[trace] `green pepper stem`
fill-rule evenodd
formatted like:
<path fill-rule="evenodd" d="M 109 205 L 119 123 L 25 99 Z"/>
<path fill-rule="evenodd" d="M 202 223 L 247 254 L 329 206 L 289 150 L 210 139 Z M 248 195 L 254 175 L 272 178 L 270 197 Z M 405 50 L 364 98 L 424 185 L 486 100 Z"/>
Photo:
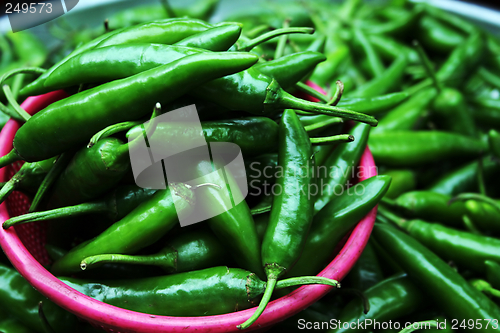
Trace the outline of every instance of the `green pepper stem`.
<path fill-rule="evenodd" d="M 325 116 L 325 119 L 319 122 L 314 123 L 310 125 L 308 125 L 304 127 L 307 133 L 315 130 L 324 128 L 330 126 L 330 125 L 339 124 L 343 123 L 343 119 L 338 117 L 335 117 Z M 322 117 L 324 116 L 319 116 Z"/>
<path fill-rule="evenodd" d="M 478 171 L 477 173 L 479 190 L 480 194 L 485 196 L 487 195 L 486 190 L 485 182 L 484 180 L 483 159 L 479 159 L 478 164 Z"/>
<path fill-rule="evenodd" d="M 379 205 L 378 210 L 380 214 L 391 222 L 404 229 L 407 230 L 409 229 L 410 225 L 406 219 L 401 218 L 384 207 Z"/>
<path fill-rule="evenodd" d="M 288 39 L 288 35 L 286 34 L 279 37 L 277 46 L 275 52 L 274 59 L 277 59 L 282 57 L 284 53 L 286 45 Z M 286 18 L 283 24 L 283 29 L 285 29 L 289 28 L 289 26 L 290 20 Z"/>
<path fill-rule="evenodd" d="M 418 41 L 414 40 L 413 44 L 416 49 L 420 59 L 427 73 L 432 80 L 432 81 L 438 92 L 439 93 L 443 90 L 443 86 L 441 82 L 438 81 L 436 74 L 428 57 L 424 50 Z"/>
<path fill-rule="evenodd" d="M 488 295 L 500 298 L 500 290 L 498 290 L 492 287 L 492 285 L 488 282 L 484 280 L 480 279 L 471 279 L 469 281 L 473 287 L 485 294 Z"/>
<path fill-rule="evenodd" d="M 342 81 L 338 80 L 336 82 L 336 89 L 334 94 L 330 100 L 327 104 L 328 105 L 336 106 L 340 101 L 343 94 L 344 89 L 344 85 Z"/>
<path fill-rule="evenodd" d="M 483 235 L 481 231 L 477 228 L 470 218 L 466 215 L 463 215 L 462 217 L 462 221 L 463 219 L 465 229 L 467 229 L 470 233 L 478 235 Z"/>
<path fill-rule="evenodd" d="M 264 197 L 258 204 L 253 207 L 250 211 L 252 215 L 257 215 L 265 213 L 270 211 L 272 206 L 273 198 L 274 197 L 270 195 L 268 196 L 264 196 Z"/>
<path fill-rule="evenodd" d="M 311 34 L 315 32 L 314 28 L 305 27 L 299 28 L 301 27 L 293 27 L 284 29 L 284 28 L 274 30 L 266 33 L 258 37 L 242 43 L 237 49 L 239 51 L 248 52 L 256 46 L 262 43 L 279 36 L 286 34 L 300 33 Z"/>
<path fill-rule="evenodd" d="M 177 254 L 176 250 L 170 249 L 164 249 L 161 253 L 150 255 L 139 256 L 116 254 L 106 254 L 90 256 L 83 259 L 80 264 L 80 267 L 83 271 L 96 265 L 108 263 L 130 264 L 159 266 L 169 272 L 172 272 L 176 270 Z"/>
<path fill-rule="evenodd" d="M 108 208 L 106 202 L 99 202 L 95 202 L 83 203 L 78 205 L 60 208 L 55 209 L 41 212 L 30 213 L 18 216 L 11 218 L 4 222 L 3 227 L 5 229 L 15 225 L 34 222 L 41 221 L 52 219 L 57 219 L 93 213 L 103 213 L 108 211 Z"/>
<path fill-rule="evenodd" d="M 410 333 L 415 331 L 420 330 L 425 327 L 426 328 L 438 328 L 438 326 L 435 320 L 427 320 L 429 321 L 414 322 L 413 324 L 406 328 L 398 332 L 399 333 Z"/>
<path fill-rule="evenodd" d="M 26 163 L 0 190 L 0 203 L 4 202 L 7 197 L 16 189 L 24 177 L 24 173 L 25 165 L 29 165 L 29 163 Z"/>
<path fill-rule="evenodd" d="M 276 285 L 275 289 L 281 289 L 290 287 L 294 286 L 314 284 L 320 284 L 327 285 L 335 287 L 340 288 L 340 284 L 338 281 L 324 277 L 318 276 L 304 276 L 300 277 L 295 277 L 282 280 L 278 281 Z"/>
<path fill-rule="evenodd" d="M 18 161 L 22 160 L 22 158 L 18 155 L 14 149 L 13 148 L 10 152 L 0 158 L 0 168 L 2 168 L 15 162 Z"/>
<path fill-rule="evenodd" d="M 120 132 L 129 130 L 130 128 L 134 127 L 143 123 L 143 121 L 127 121 L 129 122 L 124 122 L 111 125 L 105 128 L 97 133 L 91 138 L 89 144 L 88 142 L 87 148 L 91 148 L 94 145 L 101 139 L 105 138 Z"/>
<path fill-rule="evenodd" d="M 264 311 L 271 298 L 273 292 L 277 283 L 277 279 L 275 278 L 270 278 L 267 282 L 266 289 L 257 309 L 249 319 L 243 323 L 237 326 L 238 329 L 243 330 L 251 326 L 260 316 Z"/>
<path fill-rule="evenodd" d="M 18 115 L 20 117 L 21 117 L 24 122 L 28 121 L 31 117 L 31 115 L 21 108 L 17 102 L 9 86 L 7 85 L 3 85 L 3 90 L 9 104 L 14 110 Z"/>
<path fill-rule="evenodd" d="M 325 114 L 333 116 L 340 117 L 366 123 L 372 126 L 376 126 L 378 122 L 374 117 L 361 113 L 339 107 L 322 104 L 311 102 L 297 98 L 283 91 L 277 101 L 277 107 L 284 109 L 294 109 L 319 114 Z"/>
<path fill-rule="evenodd" d="M 454 202 L 457 201 L 461 201 L 474 200 L 487 203 L 491 205 L 495 208 L 500 212 L 500 204 L 499 204 L 494 200 L 486 196 L 480 194 L 474 193 L 462 193 L 448 201 L 448 205 L 450 205 Z"/>
<path fill-rule="evenodd" d="M 314 138 L 310 138 L 311 144 L 318 145 L 322 145 L 336 143 L 348 142 L 352 142 L 355 140 L 354 136 L 347 134 L 340 134 L 342 135 L 337 135 L 325 137 Z"/>
<path fill-rule="evenodd" d="M 67 166 L 74 155 L 74 151 L 67 151 L 58 156 L 58 157 L 54 164 L 44 178 L 37 191 L 28 212 L 33 212 L 37 210 L 41 202 L 45 195 L 52 185 L 59 177 L 59 176 Z"/>
<path fill-rule="evenodd" d="M 298 82 L 297 84 L 296 82 L 296 88 L 301 91 L 319 100 L 324 103 L 328 103 L 329 101 L 328 97 L 321 93 L 315 89 L 302 82 Z"/>

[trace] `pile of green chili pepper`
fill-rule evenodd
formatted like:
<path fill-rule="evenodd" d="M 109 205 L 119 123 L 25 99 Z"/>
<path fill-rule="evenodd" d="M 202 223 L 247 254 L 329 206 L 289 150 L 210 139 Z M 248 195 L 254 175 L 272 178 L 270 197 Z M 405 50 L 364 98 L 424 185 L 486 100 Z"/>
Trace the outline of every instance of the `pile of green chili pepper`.
<path fill-rule="evenodd" d="M 402 0 L 389 0 L 382 4 L 362 0 L 290 2 L 284 7 L 271 2 L 253 8 L 218 15 L 219 0 L 200 0 L 190 7 L 178 8 L 163 0 L 154 5 L 142 5 L 112 14 L 99 26 L 70 28 L 64 17 L 48 25 L 51 33 L 62 43 L 50 51 L 28 31 L 0 36 L 0 125 L 12 117 L 22 125 L 15 135 L 12 152 L 0 158 L 0 167 L 25 163 L 0 189 L 0 202 L 7 200 L 13 191 L 22 191 L 33 200 L 28 213 L 5 220 L 3 229 L 47 221 L 47 269 L 69 286 L 97 300 L 129 310 L 156 315 L 181 316 L 216 315 L 256 307 L 253 315 L 236 327 L 241 330 L 257 328 L 268 303 L 304 284 L 325 284 L 336 288 L 317 303 L 276 325 L 280 331 L 365 332 L 411 332 L 410 324 L 419 323 L 432 331 L 500 330 L 500 183 L 495 176 L 500 170 L 500 37 L 500 30 L 484 30 L 461 17 L 425 4 Z M 155 188 L 140 188 L 130 160 L 130 151 L 174 142 L 178 151 L 189 150 L 198 136 L 209 144 L 235 143 L 242 151 L 249 194 L 245 198 L 238 187 L 231 186 L 239 176 L 224 168 L 226 161 L 215 158 L 193 160 L 175 181 L 166 179 Z M 1 273 L 0 332 L 89 332 L 93 330 L 34 291 L 4 258 Z M 377 221 L 369 241 L 355 266 L 342 282 L 316 276 L 339 251 L 352 230 L 373 207 L 378 207 Z M 68 95 L 31 116 L 18 106 L 25 98 L 61 89 Z M 158 116 L 195 104 L 202 126 L 195 129 L 188 122 L 154 122 Z M 358 164 L 367 146 L 373 154 L 379 175 L 358 183 Z M 201 211 L 213 218 L 180 228 L 179 218 Z M 223 170 L 225 183 L 219 183 L 214 171 Z M 38 302 L 46 304 L 39 317 Z"/>

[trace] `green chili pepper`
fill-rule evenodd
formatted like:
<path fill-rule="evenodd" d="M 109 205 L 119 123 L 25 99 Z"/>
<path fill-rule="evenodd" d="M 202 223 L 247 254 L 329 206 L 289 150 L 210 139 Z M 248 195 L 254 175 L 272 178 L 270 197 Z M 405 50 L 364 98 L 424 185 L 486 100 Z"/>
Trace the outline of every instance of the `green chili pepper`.
<path fill-rule="evenodd" d="M 116 221 L 123 218 L 141 203 L 151 197 L 157 191 L 155 190 L 140 188 L 134 185 L 128 185 L 117 187 L 103 198 L 95 201 L 83 203 L 74 206 L 64 207 L 46 211 L 31 213 L 13 217 L 3 223 L 3 227 L 7 228 L 14 225 L 33 222 L 58 219 L 89 214 L 100 214 L 104 215 L 111 221 Z"/>
<path fill-rule="evenodd" d="M 256 275 L 243 269 L 223 267 L 214 267 L 206 269 L 176 274 L 172 275 L 132 280 L 126 280 L 106 281 L 105 283 L 89 282 L 76 279 L 64 278 L 60 279 L 71 287 L 102 302 L 122 308 L 154 315 L 185 316 L 203 316 L 227 313 L 248 308 L 254 305 L 254 301 L 265 291 L 265 282 L 261 281 Z M 305 283 L 331 284 L 329 279 L 318 277 L 309 277 L 310 280 L 297 278 L 280 281 L 277 287 L 282 288 Z M 180 289 L 187 291 L 186 293 L 179 293 Z"/>
<path fill-rule="evenodd" d="M 419 288 L 410 280 L 406 274 L 399 274 L 382 281 L 364 292 L 370 304 L 370 311 L 366 314 L 363 313 L 363 304 L 359 299 L 355 299 L 345 306 L 339 316 L 334 322 L 335 326 L 326 332 L 332 333 L 349 332 L 368 332 L 372 329 L 373 321 L 382 322 L 400 318 L 412 313 L 421 308 L 424 304 L 424 298 Z M 357 324 L 351 328 L 350 324 Z M 357 325 L 358 322 L 365 325 Z"/>
<path fill-rule="evenodd" d="M 425 220 L 440 222 L 452 226 L 462 226 L 462 216 L 467 213 L 464 202 L 454 202 L 450 205 L 451 196 L 429 191 L 411 191 L 403 194 L 396 199 L 392 208 L 398 209 L 406 216 L 414 218 L 419 218 Z"/>
<path fill-rule="evenodd" d="M 183 184 L 170 184 L 168 189 L 158 191 L 148 200 L 138 206 L 122 219 L 111 226 L 98 236 L 75 247 L 63 257 L 55 262 L 52 268 L 52 273 L 60 275 L 80 272 L 80 262 L 85 258 L 94 255 L 111 253 L 128 254 L 136 251 L 154 243 L 172 228 L 178 221 L 178 214 L 189 214 L 194 206 L 195 198 L 191 188 Z"/>
<path fill-rule="evenodd" d="M 129 77 L 174 61 L 190 55 L 205 52 L 200 49 L 182 46 L 144 43 L 138 44 L 126 45 L 115 45 L 89 50 L 73 57 L 55 69 L 45 80 L 44 85 L 49 90 L 55 90 L 86 83 L 100 83 Z M 141 59 L 140 63 L 136 59 Z"/>
<path fill-rule="evenodd" d="M 388 190 L 385 196 L 386 197 L 391 199 L 396 198 L 406 192 L 415 190 L 417 183 L 417 177 L 416 172 L 410 169 L 393 169 L 382 172 L 382 174 L 390 176 L 392 179 L 391 185 Z"/>
<path fill-rule="evenodd" d="M 304 275 L 317 274 L 324 265 L 327 260 L 332 254 L 337 244 L 348 231 L 353 227 L 379 202 L 386 192 L 390 184 L 390 177 L 386 176 L 377 176 L 368 179 L 356 185 L 350 190 L 346 190 L 340 195 L 330 201 L 315 217 L 301 256 L 299 260 L 286 276 L 300 276 Z M 363 194 L 359 195 L 356 191 L 360 191 L 363 190 Z"/>
<path fill-rule="evenodd" d="M 388 112 L 380 121 L 378 126 L 373 129 L 373 134 L 394 131 L 401 131 L 412 130 L 420 119 L 423 118 L 428 106 L 432 103 L 436 96 L 436 92 L 435 89 L 430 88 L 428 89 L 422 90 L 413 95 L 405 102 Z"/>
<path fill-rule="evenodd" d="M 7 165 L 18 159 L 22 158 L 28 161 L 35 161 L 52 157 L 78 144 L 84 144 L 98 131 L 112 124 L 129 120 L 135 120 L 146 115 L 149 109 L 144 106 L 158 102 L 165 104 L 182 95 L 197 85 L 211 79 L 242 70 L 249 67 L 257 61 L 257 57 L 249 54 L 240 53 L 205 53 L 188 56 L 168 64 L 152 69 L 124 79 L 115 81 L 81 92 L 52 104 L 36 114 L 18 130 L 14 139 L 14 149 L 9 154 L 2 158 L 2 164 Z"/>
<path fill-rule="evenodd" d="M 408 98 L 408 93 L 404 92 L 395 92 L 397 93 L 392 93 L 375 97 L 357 98 L 342 98 L 338 105 L 344 107 L 351 108 L 364 113 L 372 115 L 378 114 L 385 111 L 390 110 L 394 108 L 399 104 Z"/>
<path fill-rule="evenodd" d="M 283 56 L 284 57 L 277 59 L 257 64 L 253 67 L 263 74 L 274 78 L 280 85 L 284 89 L 288 89 L 304 78 L 308 74 L 313 71 L 317 64 L 321 63 L 325 60 L 325 56 L 321 53 L 310 51 L 305 51 Z"/>
<path fill-rule="evenodd" d="M 166 242 L 166 246 L 156 254 L 139 256 L 116 254 L 106 254 L 90 256 L 82 260 L 80 267 L 83 269 L 96 268 L 105 263 L 124 264 L 153 265 L 161 267 L 169 273 L 177 273 L 202 269 L 217 266 L 229 262 L 228 253 L 212 233 L 206 230 L 200 231 L 190 231 L 174 238 Z"/>
<path fill-rule="evenodd" d="M 484 38 L 481 33 L 474 33 L 467 38 L 464 43 L 461 44 L 453 51 L 440 68 L 436 74 L 437 80 L 444 83 L 446 86 L 455 87 L 462 83 L 468 75 L 481 61 L 482 57 L 485 52 L 485 45 Z M 433 79 L 429 78 L 412 87 L 407 90 L 411 94 L 431 84 Z"/>
<path fill-rule="evenodd" d="M 231 142 L 236 144 L 240 147 L 244 157 L 253 156 L 272 152 L 276 150 L 276 142 L 278 135 L 278 125 L 271 119 L 264 117 L 246 117 L 248 118 L 231 119 L 216 121 L 206 121 L 202 123 L 203 134 L 207 142 Z M 190 148 L 189 141 L 192 137 L 196 138 L 196 136 L 190 135 L 195 129 L 189 124 L 177 123 L 158 123 L 153 133 L 148 139 L 149 143 L 156 146 L 182 138 L 180 145 L 185 145 Z M 142 124 L 131 129 L 127 134 L 128 140 L 132 139 L 138 135 L 142 135 Z"/>
<path fill-rule="evenodd" d="M 376 133 L 370 136 L 369 141 L 369 145 L 376 162 L 382 164 L 390 166 L 416 166 L 431 162 L 439 162 L 447 159 L 458 158 L 466 159 L 480 156 L 488 150 L 488 144 L 485 142 L 458 134 L 436 131 L 397 131 L 385 133 Z"/>
<path fill-rule="evenodd" d="M 431 298 L 433 302 L 443 310 L 448 317 L 456 319 L 460 322 L 467 319 L 481 320 L 483 324 L 482 330 L 489 332 L 497 332 L 499 327 L 492 322 L 486 327 L 487 320 L 500 318 L 500 309 L 483 294 L 475 289 L 461 276 L 435 254 L 410 236 L 405 234 L 389 225 L 380 225 L 376 224 L 373 230 L 374 237 L 390 252 L 392 256 L 414 282 L 425 287 L 423 291 Z"/>
<path fill-rule="evenodd" d="M 215 160 L 213 165 L 210 161 L 203 161 L 197 162 L 194 166 L 194 170 L 187 170 L 186 173 L 191 177 L 188 179 L 197 179 L 206 183 L 219 184 L 224 190 L 208 187 L 199 189 L 197 195 L 204 198 L 200 203 L 200 210 L 207 212 L 206 216 L 214 216 L 207 220 L 208 225 L 222 243 L 223 245 L 231 254 L 240 267 L 251 270 L 260 276 L 264 276 L 260 259 L 260 244 L 251 213 L 247 203 L 243 200 L 237 204 L 233 204 L 228 197 L 234 199 L 243 198 L 238 186 L 232 186 L 228 189 L 223 177 L 221 178 L 220 173 L 213 170 L 222 170 L 225 166 L 221 161 Z M 237 184 L 233 176 L 227 169 L 225 171 L 229 184 Z"/>
<path fill-rule="evenodd" d="M 240 36 L 242 27 L 238 24 L 228 24 L 209 29 L 205 31 L 189 36 L 180 41 L 175 43 L 174 45 L 190 47 L 201 48 L 211 51 L 227 51 L 230 47 L 234 45 Z"/>
<path fill-rule="evenodd" d="M 375 127 L 377 122 L 373 117 L 345 109 L 311 102 L 299 99 L 287 93 L 282 89 L 277 81 L 260 73 L 255 69 L 251 68 L 245 71 L 219 79 L 211 81 L 192 93 L 195 97 L 199 97 L 220 105 L 231 110 L 238 110 L 260 115 L 274 114 L 278 110 L 289 108 L 314 113 L 326 114 L 368 123 Z"/>
<path fill-rule="evenodd" d="M 491 283 L 492 286 L 498 289 L 500 288 L 500 264 L 497 262 L 489 260 L 484 261 L 485 268 L 487 281 Z"/>
<path fill-rule="evenodd" d="M 113 31 L 107 33 L 102 35 L 79 47 L 67 56 L 61 60 L 30 84 L 24 87 L 19 94 L 23 96 L 36 95 L 50 91 L 44 89 L 44 81 L 57 68 L 73 57 L 88 50 L 101 47 L 122 44 L 149 43 L 172 44 L 196 33 L 204 31 L 212 27 L 211 25 L 203 21 L 189 18 L 172 18 L 147 22 L 142 24 Z"/>
<path fill-rule="evenodd" d="M 54 164 L 55 158 L 51 158 L 43 161 L 31 163 L 25 163 L 17 173 L 6 183 L 2 187 L 0 191 L 0 202 L 3 202 L 14 190 L 18 190 L 25 191 L 32 193 L 36 192 L 37 187 L 38 187 L 47 173 L 51 168 Z"/>
<path fill-rule="evenodd" d="M 8 311 L 14 317 L 30 328 L 38 332 L 42 331 L 42 327 L 38 314 L 38 302 L 43 301 L 47 318 L 51 326 L 58 332 L 72 332 L 77 326 L 77 318 L 72 314 L 64 310 L 48 300 L 31 286 L 16 270 L 0 264 L 0 293 L 1 307 Z"/>
<path fill-rule="evenodd" d="M 454 170 L 440 178 L 436 180 L 434 184 L 427 189 L 430 191 L 453 196 L 463 192 L 471 192 L 477 190 L 478 169 L 479 165 L 478 161 L 474 161 Z M 500 165 L 494 161 L 488 156 L 481 159 L 483 171 L 485 177 L 490 177 L 500 171 Z"/>
<path fill-rule="evenodd" d="M 317 66 L 310 78 L 312 81 L 324 88 L 329 86 L 335 76 L 335 74 L 338 70 L 340 65 L 343 61 L 349 57 L 349 48 L 346 44 L 341 44 L 338 48 L 326 54 L 326 61 L 325 61 Z"/>
<path fill-rule="evenodd" d="M 400 82 L 403 76 L 404 71 L 408 64 L 408 60 L 405 54 L 403 53 L 396 58 L 388 68 L 384 71 L 382 75 L 356 88 L 357 89 L 347 96 L 350 97 L 372 97 L 377 96 L 391 92 L 395 90 L 400 87 Z"/>
<path fill-rule="evenodd" d="M 422 47 L 416 42 L 414 42 L 422 62 L 428 74 L 431 78 L 438 93 L 437 97 L 433 100 L 432 105 L 433 112 L 437 116 L 438 126 L 449 131 L 473 137 L 475 136 L 475 128 L 472 116 L 467 108 L 465 100 L 461 92 L 453 88 L 446 88 L 439 82 L 430 62 Z"/>
<path fill-rule="evenodd" d="M 73 157 L 52 188 L 52 192 L 47 205 L 52 208 L 73 205 L 92 200 L 103 194 L 116 185 L 130 169 L 130 162 L 128 154 L 128 145 L 126 145 L 120 140 L 116 138 L 105 138 L 92 147 L 80 149 Z"/>
<path fill-rule="evenodd" d="M 488 232 L 495 233 L 500 233 L 500 212 L 498 209 L 487 203 L 474 200 L 468 200 L 465 202 L 465 206 L 468 213 L 466 214 L 473 224 L 477 226 L 481 230 Z"/>
<path fill-rule="evenodd" d="M 383 280 L 383 274 L 376 255 L 371 242 L 369 241 L 366 245 L 361 255 L 349 273 L 346 277 L 350 287 L 351 287 L 357 290 L 364 291 L 372 287 L 377 284 Z"/>
<path fill-rule="evenodd" d="M 430 223 L 420 220 L 413 220 L 407 221 L 400 219 L 395 222 L 417 240 L 444 260 L 448 261 L 452 261 L 463 267 L 484 273 L 485 269 L 484 261 L 489 260 L 498 261 L 500 258 L 500 240 L 495 238 L 478 235 L 467 232 L 454 229 L 435 223 Z"/>
<path fill-rule="evenodd" d="M 419 59 L 417 54 L 414 50 L 407 46 L 401 43 L 396 40 L 384 35 L 367 35 L 368 40 L 373 46 L 377 52 L 382 57 L 386 60 L 393 61 L 402 53 L 405 53 L 410 64 L 417 63 Z"/>
<path fill-rule="evenodd" d="M 354 29 L 354 35 L 355 39 L 361 46 L 365 55 L 369 65 L 369 69 L 371 73 L 372 77 L 377 77 L 382 76 L 385 69 L 381 60 L 378 55 L 375 51 L 372 45 L 368 40 L 364 33 L 359 29 Z"/>
<path fill-rule="evenodd" d="M 426 15 L 421 18 L 417 32 L 417 39 L 428 49 L 434 52 L 443 53 L 447 53 L 451 51 L 456 47 L 463 43 L 465 39 L 463 35 L 452 28 L 430 16 Z"/>
<path fill-rule="evenodd" d="M 356 173 L 355 168 L 366 146 L 370 130 L 369 126 L 362 124 L 357 124 L 350 132 L 356 139 L 354 142 L 347 145 L 343 145 L 333 150 L 331 155 L 327 159 L 322 166 L 317 167 L 317 185 L 318 189 L 314 209 L 315 215 L 328 204 L 336 194 L 337 188 L 343 189 L 347 180 L 351 179 Z"/>
<path fill-rule="evenodd" d="M 257 320 L 269 301 L 278 279 L 296 263 L 304 246 L 313 215 L 313 201 L 309 199 L 310 184 L 314 183 L 311 173 L 314 169 L 314 161 L 312 157 L 312 147 L 306 131 L 293 110 L 285 110 L 280 122 L 279 139 L 278 165 L 283 171 L 283 175 L 277 179 L 276 183 L 282 192 L 274 196 L 270 220 L 262 244 L 262 262 L 268 280 L 263 298 L 256 312 L 244 323 L 237 327 L 241 329 L 247 328 Z"/>

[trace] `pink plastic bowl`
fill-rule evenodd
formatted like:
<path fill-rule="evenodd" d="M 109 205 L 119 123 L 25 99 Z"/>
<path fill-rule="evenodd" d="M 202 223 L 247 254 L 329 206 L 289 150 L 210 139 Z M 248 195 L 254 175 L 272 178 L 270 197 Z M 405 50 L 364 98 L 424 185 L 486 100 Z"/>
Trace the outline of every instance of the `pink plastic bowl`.
<path fill-rule="evenodd" d="M 178 317 L 156 316 L 126 310 L 103 303 L 80 293 L 63 283 L 39 264 L 47 260 L 43 245 L 45 241 L 40 227 L 33 223 L 6 229 L 0 228 L 0 244 L 11 262 L 33 287 L 52 301 L 68 311 L 89 322 L 110 332 L 241 332 L 236 327 L 252 315 L 255 308 L 222 315 L 199 317 Z M 271 302 L 257 322 L 247 332 L 273 325 L 303 310 L 327 294 L 333 287 L 322 285 L 310 285 L 301 287 L 286 296 Z M 355 227 L 342 248 L 330 264 L 317 275 L 341 281 L 350 270 L 361 254 L 369 238 L 376 216 L 377 209 L 375 206 Z M 44 108 L 51 103 L 67 96 L 62 90 L 47 94 L 28 98 L 21 106 L 31 114 Z M 0 205 L 0 218 L 2 223 L 12 215 L 18 215 L 26 212 L 29 207 L 28 200 L 18 195 L 9 197 L 9 202 Z M 19 127 L 18 121 L 10 120 L 0 133 L 0 157 L 11 151 L 14 136 Z M 360 162 L 360 181 L 375 176 L 377 172 L 371 152 L 366 148 Z M 6 181 L 6 171 L 12 172 L 12 166 L 0 169 L 0 181 Z M 27 229 L 19 229 L 23 226 Z"/>

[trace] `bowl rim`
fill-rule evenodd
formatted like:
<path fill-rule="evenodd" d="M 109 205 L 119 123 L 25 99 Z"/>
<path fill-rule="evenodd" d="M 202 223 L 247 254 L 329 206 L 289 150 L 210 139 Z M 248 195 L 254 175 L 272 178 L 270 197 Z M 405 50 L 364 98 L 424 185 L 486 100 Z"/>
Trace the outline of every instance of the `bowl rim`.
<path fill-rule="evenodd" d="M 127 310 L 103 303 L 81 293 L 70 287 L 46 270 L 29 252 L 19 238 L 14 228 L 4 229 L 0 227 L 0 244 L 8 258 L 25 279 L 39 292 L 64 309 L 93 324 L 116 331 L 128 331 L 150 333 L 165 330 L 172 332 L 239 332 L 236 326 L 247 320 L 257 308 L 252 308 L 227 314 L 201 317 L 175 317 L 146 314 Z M 335 287 L 323 285 L 309 285 L 303 286 L 284 296 L 269 303 L 265 311 L 254 325 L 246 331 L 251 331 L 273 325 L 299 312 L 324 296 Z M 347 275 L 363 251 L 369 238 L 376 218 L 377 205 L 357 225 L 338 254 L 318 275 L 340 281 Z M 32 115 L 55 101 L 67 96 L 64 91 L 57 91 L 42 95 L 30 97 L 20 106 Z M 20 122 L 10 119 L 0 133 L 0 156 L 7 154 L 12 148 L 13 137 L 20 126 Z M 361 181 L 377 175 L 377 169 L 370 151 L 367 146 L 359 163 L 359 180 Z M 9 218 L 6 202 L 0 204 L 0 222 L 2 223 Z M 6 177 L 6 168 L 1 168 L 0 173 L 0 182 Z"/>

